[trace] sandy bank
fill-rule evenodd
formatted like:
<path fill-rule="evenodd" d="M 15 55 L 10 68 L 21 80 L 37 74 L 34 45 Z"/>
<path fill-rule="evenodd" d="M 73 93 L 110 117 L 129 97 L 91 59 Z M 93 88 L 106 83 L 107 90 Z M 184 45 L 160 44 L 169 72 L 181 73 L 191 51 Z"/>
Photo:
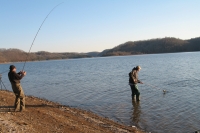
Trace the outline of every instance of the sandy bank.
<path fill-rule="evenodd" d="M 19 132 L 44 133 L 53 132 L 66 133 L 70 132 L 75 133 L 81 133 L 79 132 L 86 133 L 90 132 L 93 133 L 100 133 L 104 132 L 108 133 L 112 132 L 119 133 L 129 133 L 127 132 L 136 133 L 142 133 L 142 132 L 133 127 L 129 127 L 115 122 L 106 118 L 101 117 L 91 112 L 86 111 L 75 108 L 68 107 L 60 105 L 60 104 L 41 99 L 35 97 L 29 96 L 26 97 L 26 112 L 14 112 L 13 104 L 14 102 L 14 97 L 15 97 L 13 93 L 8 91 L 0 91 L 0 132 L 13 132 L 17 133 Z"/>

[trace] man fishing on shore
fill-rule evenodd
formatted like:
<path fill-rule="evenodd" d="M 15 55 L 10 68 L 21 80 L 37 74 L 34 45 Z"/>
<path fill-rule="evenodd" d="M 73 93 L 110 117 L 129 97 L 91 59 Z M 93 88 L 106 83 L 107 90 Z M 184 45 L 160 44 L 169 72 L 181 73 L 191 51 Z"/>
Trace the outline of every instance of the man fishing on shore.
<path fill-rule="evenodd" d="M 138 73 L 141 69 L 141 67 L 140 66 L 136 66 L 136 68 L 135 66 L 129 74 L 129 84 L 131 88 L 132 94 L 132 100 L 135 100 L 135 96 L 136 96 L 136 100 L 139 101 L 140 101 L 140 97 L 139 99 L 140 93 L 138 89 L 137 83 L 139 83 L 143 84 L 138 78 Z"/>
<path fill-rule="evenodd" d="M 26 72 L 25 71 L 21 71 L 18 73 L 16 73 L 16 67 L 13 65 L 11 65 L 10 68 L 10 70 L 8 74 L 9 80 L 10 80 L 13 91 L 15 94 L 16 97 L 15 100 L 14 108 L 15 106 L 15 111 L 24 111 L 25 109 L 25 96 L 23 90 L 21 86 L 20 81 L 26 74 Z"/>

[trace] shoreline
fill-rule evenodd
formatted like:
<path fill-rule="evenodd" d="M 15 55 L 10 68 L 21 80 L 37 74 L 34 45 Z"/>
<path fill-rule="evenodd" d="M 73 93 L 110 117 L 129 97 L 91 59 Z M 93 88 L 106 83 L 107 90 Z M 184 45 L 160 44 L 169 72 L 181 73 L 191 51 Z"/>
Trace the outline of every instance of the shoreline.
<path fill-rule="evenodd" d="M 17 62 L 3 62 L 5 63 L 0 62 L 0 64 L 5 64 L 18 63 L 24 63 L 25 61 L 18 61 L 19 62 L 15 61 Z M 27 62 L 42 62 L 49 61 L 53 61 L 54 59 L 50 60 L 38 60 L 30 61 L 26 61 Z M 57 59 L 60 60 L 68 60 L 66 59 Z M 55 61 L 56 61 L 56 60 L 55 59 Z"/>
<path fill-rule="evenodd" d="M 103 56 L 89 57 L 75 58 L 58 59 L 54 59 L 42 60 L 26 61 L 26 62 L 39 62 L 52 61 L 67 60 L 74 59 L 78 59 L 93 58 L 99 58 L 114 57 L 120 57 L 131 56 L 146 55 L 157 55 L 168 54 L 172 54 L 187 53 L 193 53 L 200 52 L 200 51 L 189 51 L 185 52 L 176 52 L 162 53 L 154 53 L 144 54 L 146 53 L 139 54 L 135 54 L 121 55 L 117 55 Z M 16 61 L 14 62 L 0 62 L 0 66 L 2 64 L 19 63 L 24 63 L 25 61 Z"/>
<path fill-rule="evenodd" d="M 74 59 L 84 59 L 97 58 L 95 57 L 87 57 L 83 58 L 75 58 L 61 59 L 56 59 L 42 60 L 37 60 L 31 61 L 27 61 L 25 62 L 42 62 L 55 61 L 69 60 Z M 18 63 L 24 63 L 25 61 L 18 61 L 19 62 L 15 61 L 17 62 L 3 62 L 5 63 L 0 62 L 0 66 L 1 64 L 5 64 Z"/>
<path fill-rule="evenodd" d="M 97 133 L 104 132 L 109 133 L 113 132 L 124 133 L 143 133 L 145 132 L 133 126 L 132 127 L 121 124 L 107 118 L 102 117 L 92 112 L 77 108 L 66 106 L 50 101 L 32 96 L 26 96 L 26 110 L 23 112 L 14 112 L 14 108 L 13 105 L 15 97 L 13 92 L 5 90 L 0 90 L 0 132 L 62 132 L 71 132 L 75 133 L 84 132 L 84 133 L 91 132 Z"/>

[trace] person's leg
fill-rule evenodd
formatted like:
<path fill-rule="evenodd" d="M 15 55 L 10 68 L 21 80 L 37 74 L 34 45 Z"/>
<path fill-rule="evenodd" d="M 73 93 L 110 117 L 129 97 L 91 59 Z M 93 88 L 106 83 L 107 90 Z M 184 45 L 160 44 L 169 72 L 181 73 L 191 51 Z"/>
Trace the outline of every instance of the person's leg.
<path fill-rule="evenodd" d="M 18 111 L 20 108 L 20 96 L 19 98 L 20 94 L 19 96 L 19 91 L 16 85 L 17 84 L 12 83 L 12 88 L 15 95 L 15 101 L 14 105 L 15 111 Z"/>
<path fill-rule="evenodd" d="M 25 109 L 25 97 L 21 97 L 20 100 L 20 111 L 24 111 Z"/>
<path fill-rule="evenodd" d="M 15 98 L 14 107 L 16 110 L 16 105 L 18 98 L 18 97 L 15 93 Z"/>
<path fill-rule="evenodd" d="M 19 86 L 19 90 L 20 94 L 19 99 L 20 97 L 20 111 L 26 110 L 25 109 L 25 97 L 24 92 L 20 84 Z"/>
<path fill-rule="evenodd" d="M 20 109 L 20 99 L 19 95 L 16 95 L 15 104 L 15 111 L 19 111 Z"/>
<path fill-rule="evenodd" d="M 134 89 L 135 87 L 136 100 L 139 101 L 140 101 L 140 97 L 139 99 L 140 93 L 138 89 L 138 86 L 137 85 L 133 85 L 135 86 Z"/>
<path fill-rule="evenodd" d="M 132 93 L 132 100 L 136 99 L 135 98 L 134 86 L 132 85 L 130 85 Z"/>

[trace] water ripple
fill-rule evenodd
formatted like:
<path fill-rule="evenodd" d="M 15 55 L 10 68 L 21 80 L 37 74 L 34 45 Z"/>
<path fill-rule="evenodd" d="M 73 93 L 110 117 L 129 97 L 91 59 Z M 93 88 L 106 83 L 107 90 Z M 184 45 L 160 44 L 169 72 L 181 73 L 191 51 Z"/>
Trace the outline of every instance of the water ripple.
<path fill-rule="evenodd" d="M 199 129 L 200 119 L 200 103 L 199 105 L 200 98 L 199 96 L 200 92 L 199 88 L 200 84 L 199 74 L 200 65 L 199 60 L 200 52 L 194 53 L 155 54 L 149 55 L 143 55 L 119 57 L 96 58 L 84 59 L 75 59 L 54 61 L 34 62 L 28 62 L 26 67 L 27 75 L 22 81 L 22 85 L 26 94 L 29 95 L 33 95 L 55 101 L 60 103 L 93 111 L 98 114 L 128 125 L 135 125 L 145 130 L 157 133 L 182 133 L 193 132 Z M 135 65 L 141 65 L 142 69 L 139 74 L 140 79 L 145 83 L 150 84 L 151 86 L 143 84 L 144 85 L 138 85 L 141 93 L 141 102 L 132 102 L 130 86 L 128 84 L 128 74 Z M 10 84 L 5 73 L 2 79 L 8 89 L 11 90 Z M 10 64 L 0 64 L 0 71 L 7 70 Z M 22 68 L 23 63 L 14 63 L 19 69 Z M 167 94 L 163 94 L 163 89 L 167 90 Z"/>

